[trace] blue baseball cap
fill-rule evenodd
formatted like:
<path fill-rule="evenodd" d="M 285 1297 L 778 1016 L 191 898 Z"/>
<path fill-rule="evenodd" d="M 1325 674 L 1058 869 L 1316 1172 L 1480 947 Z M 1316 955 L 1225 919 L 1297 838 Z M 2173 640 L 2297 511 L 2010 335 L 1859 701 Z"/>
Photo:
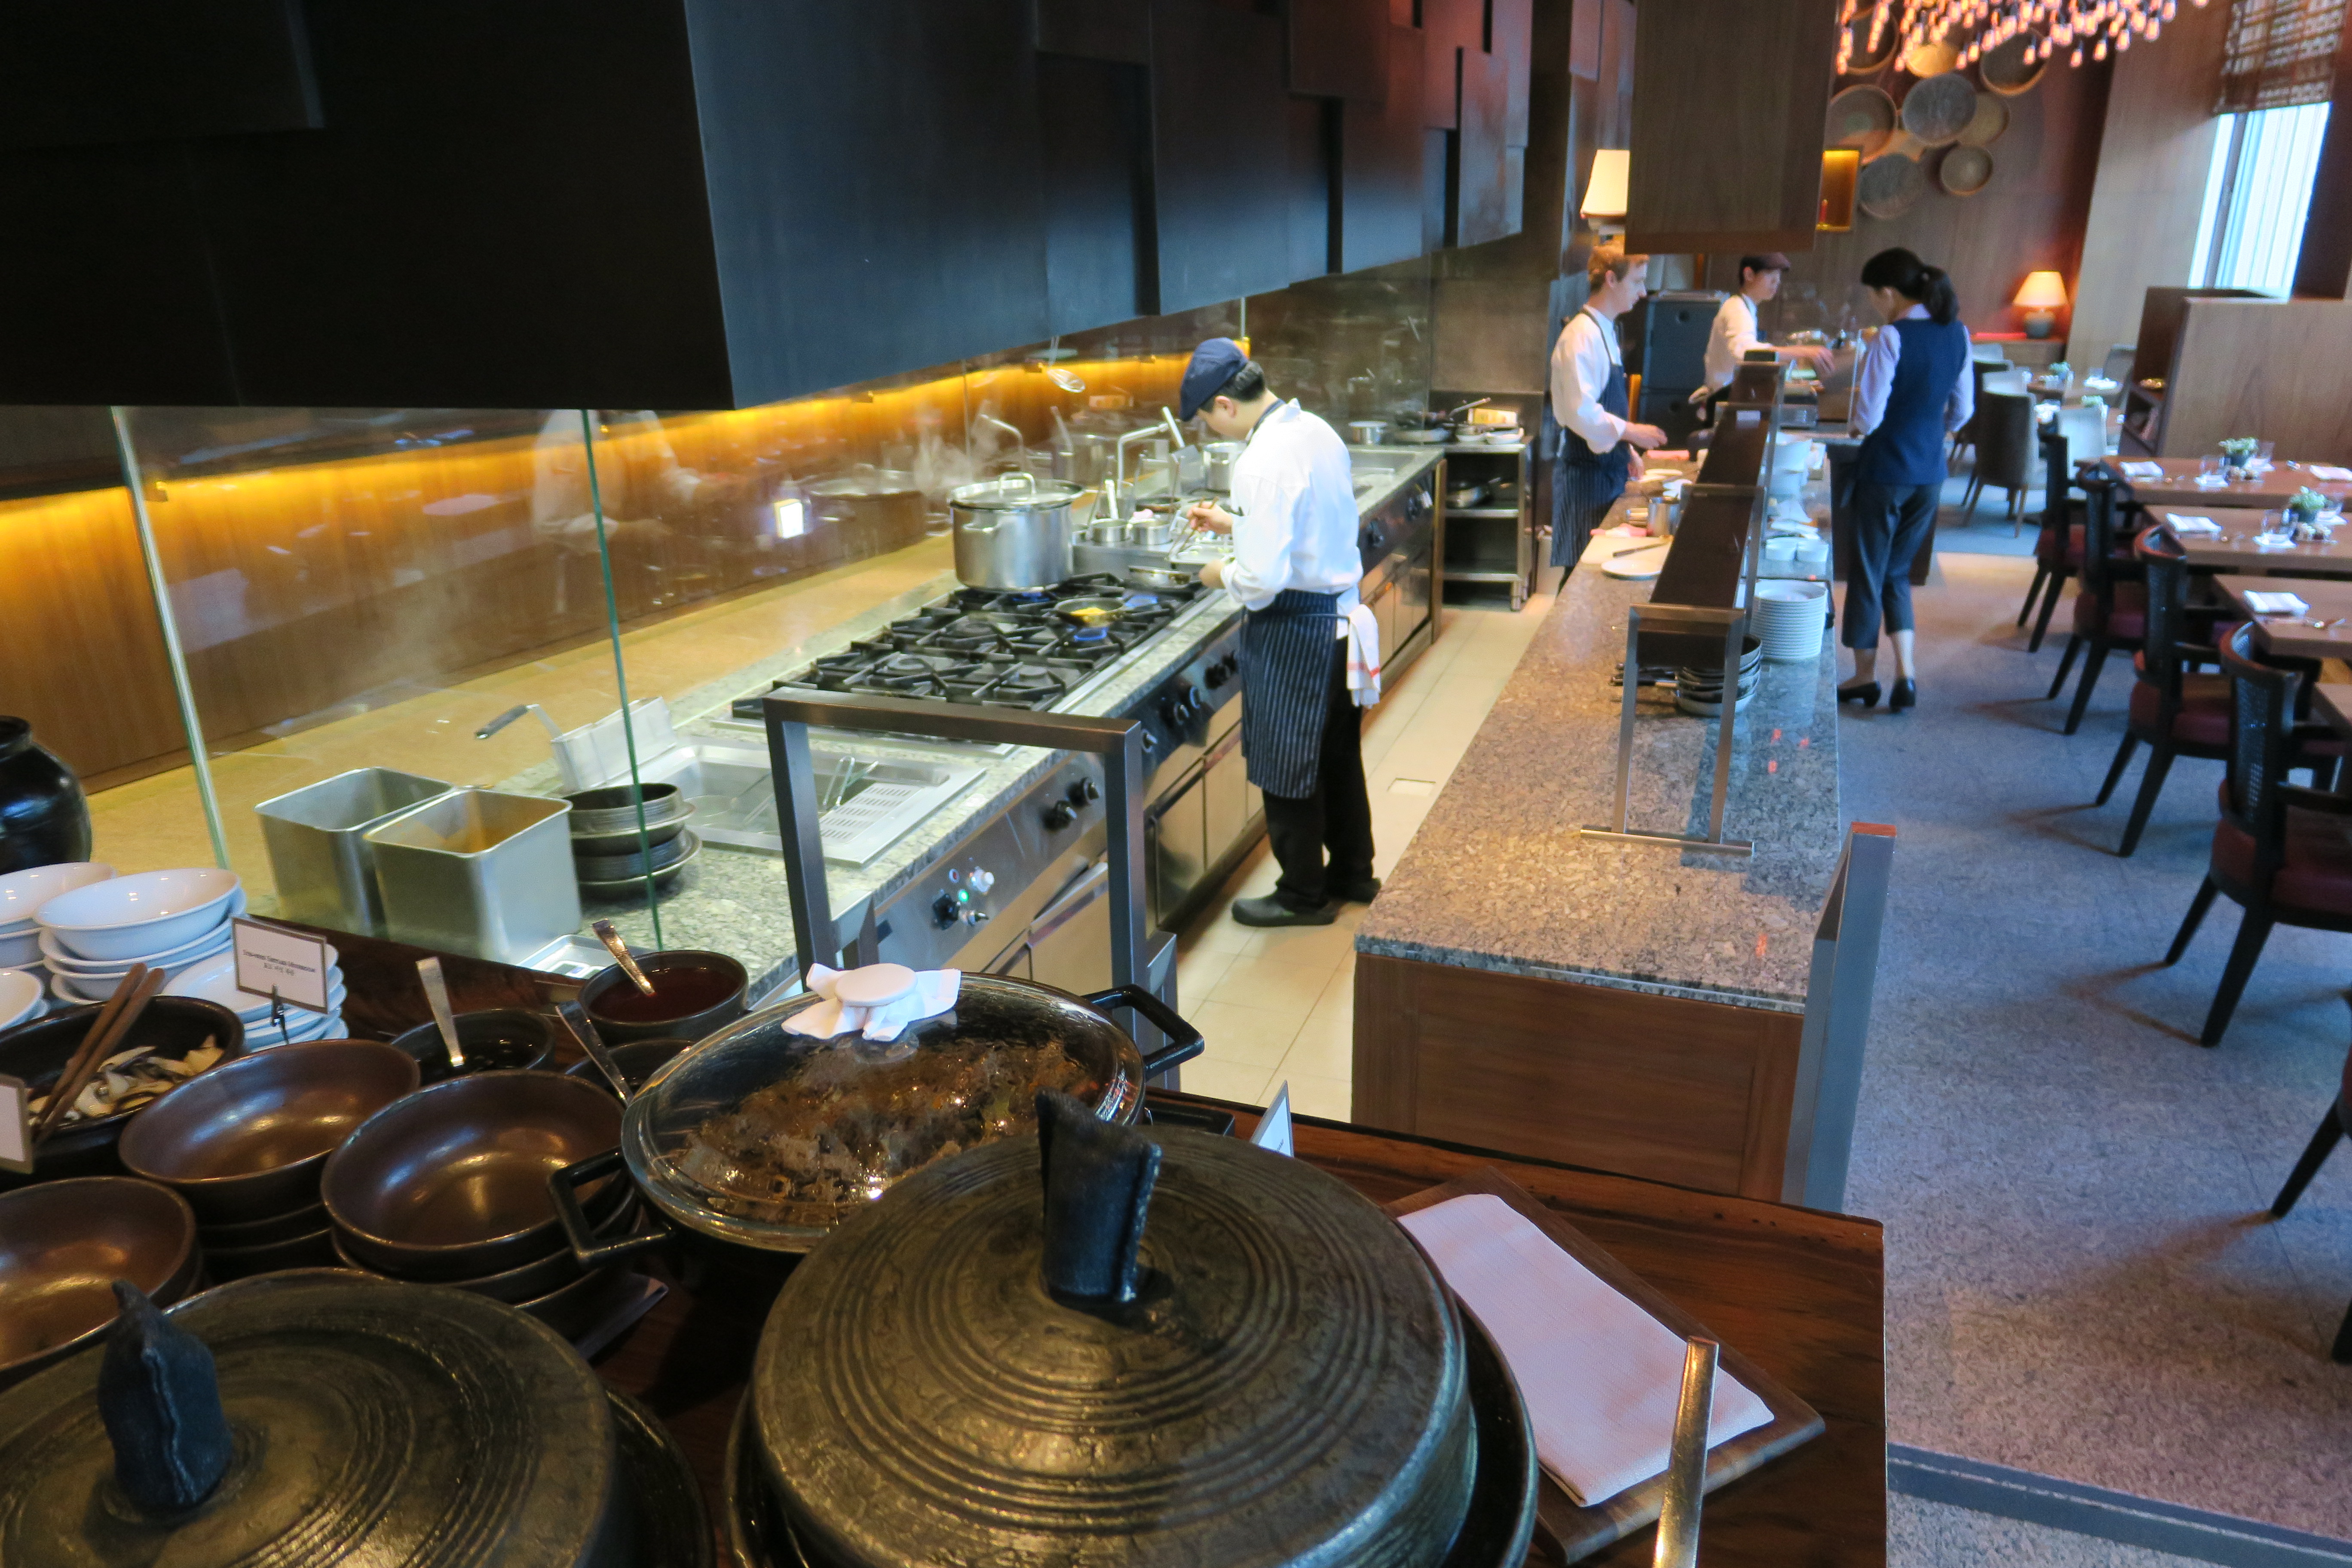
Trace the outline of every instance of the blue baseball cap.
<path fill-rule="evenodd" d="M 1202 407 L 1249 362 L 1247 354 L 1234 340 L 1218 336 L 1202 342 L 1195 350 L 1183 374 L 1180 388 L 1179 418 L 1189 421 L 1196 416 Z"/>

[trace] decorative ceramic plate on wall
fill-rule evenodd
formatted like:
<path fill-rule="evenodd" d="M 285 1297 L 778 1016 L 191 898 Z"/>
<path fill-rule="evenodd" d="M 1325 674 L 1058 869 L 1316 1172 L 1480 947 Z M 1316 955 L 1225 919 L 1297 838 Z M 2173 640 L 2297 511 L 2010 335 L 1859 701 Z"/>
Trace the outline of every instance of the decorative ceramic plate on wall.
<path fill-rule="evenodd" d="M 1905 54 L 1902 61 L 1903 68 L 1913 76 L 1923 79 L 1952 72 L 1958 64 L 1958 50 L 1952 43 L 1939 39 L 1915 47 Z"/>
<path fill-rule="evenodd" d="M 1927 180 L 1925 171 L 1913 157 L 1897 155 L 1882 157 L 1864 165 L 1857 184 L 1857 204 L 1874 218 L 1893 218 L 1909 210 L 1927 193 Z"/>
<path fill-rule="evenodd" d="M 1948 72 L 1918 81 L 1905 97 L 1900 109 L 1903 126 L 1927 146 L 1942 146 L 1954 142 L 1971 122 L 1976 111 L 1977 91 L 1963 74 Z"/>
<path fill-rule="evenodd" d="M 1979 91 L 1976 96 L 1975 111 L 1969 122 L 1957 139 L 1963 145 L 1979 147 L 1987 146 L 1999 138 L 2010 126 L 2010 112 L 2005 99 L 1989 91 Z"/>
<path fill-rule="evenodd" d="M 1937 179 L 1943 189 L 1955 196 L 1970 196 L 1983 190 L 1992 175 L 1993 162 L 1989 152 L 1980 147 L 1957 144 L 1947 151 L 1938 165 Z"/>
<path fill-rule="evenodd" d="M 1979 70 L 1985 86 L 2003 96 L 2019 96 L 2033 89 L 2048 67 L 2048 59 L 2038 53 L 2044 41 L 2041 33 L 2029 31 L 2009 40 L 1984 55 Z M 2027 58 L 2028 48 L 2034 49 L 2036 58 Z"/>
<path fill-rule="evenodd" d="M 1846 88 L 1832 97 L 1824 123 L 1825 146 L 1859 148 L 1867 155 L 1875 152 L 1895 131 L 1899 114 L 1894 98 L 1878 86 L 1864 85 Z"/>

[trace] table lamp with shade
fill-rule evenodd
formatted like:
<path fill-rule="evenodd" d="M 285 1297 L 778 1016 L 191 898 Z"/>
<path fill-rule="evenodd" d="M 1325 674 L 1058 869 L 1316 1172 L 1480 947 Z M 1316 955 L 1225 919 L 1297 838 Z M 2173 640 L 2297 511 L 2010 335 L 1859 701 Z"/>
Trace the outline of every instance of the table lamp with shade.
<path fill-rule="evenodd" d="M 1630 150 L 1603 148 L 1595 150 L 1584 196 L 1579 210 L 1580 215 L 1592 221 L 1597 234 L 1619 238 L 1623 235 L 1629 188 Z"/>
<path fill-rule="evenodd" d="M 2069 302 L 2063 279 L 2056 270 L 2037 270 L 2029 274 L 2012 303 L 2021 311 L 2025 334 L 2032 339 L 2046 339 L 2052 335 L 2055 322 L 2055 312 L 2065 308 Z"/>

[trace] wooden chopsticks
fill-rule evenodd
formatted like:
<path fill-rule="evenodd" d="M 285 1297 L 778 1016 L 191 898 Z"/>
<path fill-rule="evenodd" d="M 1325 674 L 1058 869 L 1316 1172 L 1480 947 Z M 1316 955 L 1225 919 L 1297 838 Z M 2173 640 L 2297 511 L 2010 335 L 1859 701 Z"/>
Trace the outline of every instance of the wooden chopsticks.
<path fill-rule="evenodd" d="M 36 1149 L 60 1125 L 67 1111 L 102 1063 L 118 1049 L 121 1040 L 131 1031 L 147 1005 L 166 982 L 166 972 L 137 963 L 119 981 L 81 1044 L 60 1074 L 32 1133 L 31 1143 Z"/>

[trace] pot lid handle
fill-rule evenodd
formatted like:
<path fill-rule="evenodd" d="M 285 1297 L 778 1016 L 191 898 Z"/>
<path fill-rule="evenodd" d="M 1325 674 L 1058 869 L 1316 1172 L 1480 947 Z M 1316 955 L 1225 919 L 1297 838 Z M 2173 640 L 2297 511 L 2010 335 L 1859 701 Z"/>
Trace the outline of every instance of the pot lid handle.
<path fill-rule="evenodd" d="M 1078 1303 L 1121 1303 L 1135 1300 L 1140 1244 L 1161 1155 L 1160 1147 L 1134 1129 L 1106 1122 L 1067 1095 L 1047 1089 L 1035 1097 L 1045 1193 L 1043 1273 L 1046 1287 L 1058 1298 Z"/>
<path fill-rule="evenodd" d="M 118 1279 L 111 1286 L 121 1310 L 103 1354 L 98 1386 L 100 1414 L 113 1451 L 117 1481 L 135 1505 L 152 1513 L 182 1512 L 203 1501 L 218 1486 L 233 1457 L 233 1438 L 221 1402 L 214 1356 L 200 1340 L 170 1321 L 134 1285 Z"/>

